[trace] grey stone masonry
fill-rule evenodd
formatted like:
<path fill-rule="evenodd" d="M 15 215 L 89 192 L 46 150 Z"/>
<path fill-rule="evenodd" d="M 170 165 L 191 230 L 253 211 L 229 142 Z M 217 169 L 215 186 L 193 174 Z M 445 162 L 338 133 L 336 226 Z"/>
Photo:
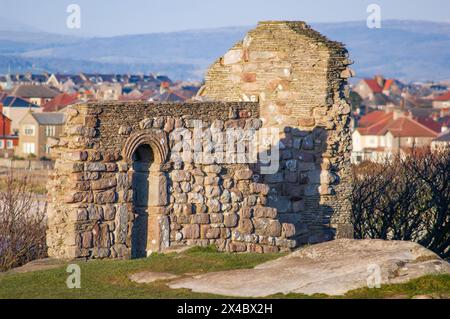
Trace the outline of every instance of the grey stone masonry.
<path fill-rule="evenodd" d="M 353 236 L 350 221 L 350 152 L 351 148 L 347 78 L 352 75 L 346 50 L 342 45 L 328 40 L 302 22 L 262 22 L 241 41 L 213 64 L 207 73 L 205 85 L 199 92 L 196 103 L 91 102 L 68 108 L 64 133 L 59 142 L 52 150 L 57 156 L 54 172 L 48 184 L 49 206 L 47 241 L 49 256 L 60 258 L 121 258 L 140 257 L 175 246 L 190 245 L 216 245 L 220 250 L 234 252 L 272 252 L 287 251 L 301 244 Z M 223 157 L 224 153 L 214 150 L 210 158 L 173 156 L 177 152 L 193 153 L 198 145 L 180 143 L 180 132 L 194 137 L 201 122 L 200 136 L 210 136 L 213 131 L 225 134 L 230 129 L 257 132 L 273 127 L 279 130 L 279 170 L 271 174 L 262 174 L 260 162 L 239 161 L 239 156 Z M 245 152 L 251 149 L 251 144 L 245 144 Z M 224 141 L 215 141 L 216 145 L 224 145 Z"/>
<path fill-rule="evenodd" d="M 347 51 L 341 43 L 330 41 L 303 22 L 279 21 L 265 21 L 260 23 L 222 57 L 211 66 L 206 75 L 206 82 L 200 94 L 205 100 L 230 101 L 257 101 L 260 105 L 260 115 L 264 127 L 278 127 L 280 131 L 280 170 L 275 174 L 265 176 L 264 181 L 270 186 L 269 205 L 278 208 L 280 220 L 296 224 L 296 239 L 299 244 L 320 242 L 336 238 L 345 238 L 354 236 L 350 220 L 350 193 L 351 189 L 350 158 L 351 146 L 349 93 L 346 80 L 353 75 L 353 71 L 347 66 L 351 63 Z"/>

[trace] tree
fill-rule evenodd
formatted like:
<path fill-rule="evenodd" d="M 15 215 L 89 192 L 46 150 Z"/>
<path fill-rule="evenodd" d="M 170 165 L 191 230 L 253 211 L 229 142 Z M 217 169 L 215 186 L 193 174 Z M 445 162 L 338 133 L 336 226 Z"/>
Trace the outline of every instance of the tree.
<path fill-rule="evenodd" d="M 37 197 L 32 193 L 30 188 L 29 177 L 15 178 L 14 174 L 10 171 L 7 176 L 5 187 L 0 193 L 0 271 L 4 271 L 24 264 L 32 260 L 46 256 L 45 232 L 46 231 L 45 218 L 46 204 L 39 202 Z"/>
<path fill-rule="evenodd" d="M 416 150 L 410 155 L 397 156 L 383 164 L 371 163 L 365 163 L 353 169 L 352 218 L 356 238 L 373 238 L 416 241 L 445 258 L 450 258 L 450 150 L 432 152 L 428 150 Z"/>

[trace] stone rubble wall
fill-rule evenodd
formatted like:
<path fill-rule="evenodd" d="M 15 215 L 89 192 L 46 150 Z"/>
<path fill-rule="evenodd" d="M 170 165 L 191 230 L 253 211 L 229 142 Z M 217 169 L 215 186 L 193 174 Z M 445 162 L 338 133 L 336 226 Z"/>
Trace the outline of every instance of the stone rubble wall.
<path fill-rule="evenodd" d="M 202 120 L 206 131 L 211 126 L 224 130 L 228 128 L 260 128 L 258 103 L 232 103 L 210 102 L 186 104 L 172 103 L 92 103 L 74 106 L 69 111 L 64 134 L 54 151 L 58 156 L 52 178 L 48 185 L 50 198 L 47 240 L 50 256 L 63 258 L 130 258 L 133 238 L 133 225 L 138 214 L 133 206 L 132 163 L 126 154 L 128 140 L 135 134 L 147 134 L 168 137 L 167 148 L 160 153 L 169 154 L 174 142 L 170 133 L 177 128 L 193 129 L 193 120 Z M 295 240 L 289 240 L 294 234 L 294 225 L 279 222 L 276 209 L 265 206 L 269 189 L 265 184 L 255 182 L 249 164 L 214 164 L 208 165 L 160 159 L 157 165 L 157 173 L 150 176 L 150 187 L 156 198 L 149 198 L 148 218 L 148 238 L 148 251 L 159 251 L 175 245 L 216 245 L 220 250 L 236 252 L 250 251 L 259 252 L 275 252 L 288 250 L 296 245 Z"/>
<path fill-rule="evenodd" d="M 294 223 L 296 227 L 296 238 L 299 244 L 319 242 L 336 238 L 352 237 L 353 233 L 350 221 L 350 195 L 351 189 L 350 156 L 351 149 L 350 118 L 351 107 L 347 101 L 348 96 L 347 79 L 353 75 L 353 71 L 347 67 L 351 62 L 343 45 L 329 40 L 302 22 L 268 21 L 260 23 L 222 57 L 217 60 L 207 72 L 205 84 L 198 94 L 203 100 L 232 101 L 258 101 L 260 105 L 260 115 L 265 127 L 278 127 L 280 131 L 280 155 L 281 167 L 277 174 L 264 176 L 264 183 L 270 186 L 268 205 L 277 209 L 281 221 Z"/>
<path fill-rule="evenodd" d="M 61 258 L 128 258 L 138 243 L 146 240 L 146 252 L 160 251 L 176 245 L 216 245 L 220 250 L 236 252 L 270 252 L 287 251 L 301 244 L 321 242 L 335 238 L 352 237 L 350 217 L 350 199 L 351 186 L 350 159 L 351 143 L 347 80 L 354 73 L 348 67 L 351 62 L 342 44 L 330 41 L 301 22 L 262 22 L 241 41 L 212 65 L 206 75 L 206 83 L 197 96 L 203 102 L 181 103 L 93 102 L 70 107 L 64 135 L 53 150 L 58 155 L 53 176 L 48 185 L 50 199 L 47 238 L 49 256 Z M 280 131 L 280 168 L 276 174 L 260 175 L 260 164 L 214 163 L 207 164 L 169 159 L 174 142 L 171 132 L 181 127 L 193 131 L 195 119 L 204 121 L 204 129 L 251 128 L 258 130 L 275 127 Z M 154 157 L 148 177 L 150 189 L 147 207 L 137 209 L 133 204 L 133 153 L 140 144 L 150 144 Z M 142 222 L 146 225 L 140 237 L 136 235 L 143 229 L 135 227 Z"/>

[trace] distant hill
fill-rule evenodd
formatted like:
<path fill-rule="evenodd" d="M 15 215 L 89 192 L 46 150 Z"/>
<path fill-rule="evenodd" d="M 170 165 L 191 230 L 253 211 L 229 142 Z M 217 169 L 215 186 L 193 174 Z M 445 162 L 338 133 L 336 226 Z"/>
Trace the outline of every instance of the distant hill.
<path fill-rule="evenodd" d="M 237 41 L 241 39 L 252 26 L 187 31 L 108 37 L 81 38 L 45 33 L 34 30 L 23 29 L 11 31 L 0 31 L 0 73 L 6 73 L 9 65 L 13 71 L 22 72 L 31 70 L 57 72 L 160 72 L 177 79 L 201 79 L 207 67 Z M 450 80 L 450 23 L 438 23 L 418 21 L 392 21 L 383 21 L 382 29 L 367 29 L 365 21 L 322 24 L 313 24 L 312 26 L 333 40 L 343 42 L 349 50 L 357 76 L 371 76 L 378 73 L 408 81 L 443 80 Z M 0 30 L 5 26 L 0 24 Z"/>

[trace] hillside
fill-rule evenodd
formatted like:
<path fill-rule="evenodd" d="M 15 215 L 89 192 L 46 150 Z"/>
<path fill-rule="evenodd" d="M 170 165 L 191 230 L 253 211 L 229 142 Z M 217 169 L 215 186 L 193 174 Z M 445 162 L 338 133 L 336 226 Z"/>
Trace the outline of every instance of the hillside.
<path fill-rule="evenodd" d="M 207 67 L 245 34 L 252 26 L 148 34 L 107 37 L 81 38 L 45 33 L 38 31 L 25 29 L 0 31 L 0 73 L 6 73 L 9 66 L 13 72 L 36 71 L 46 70 L 52 72 L 156 72 L 165 73 L 174 78 L 183 79 L 201 79 Z M 318 30 L 330 38 L 346 44 L 355 63 L 353 67 L 359 76 L 371 76 L 376 73 L 380 73 L 408 81 L 431 80 L 450 80 L 450 23 L 438 23 L 418 21 L 384 21 L 381 29 L 367 29 L 365 21 L 322 24 L 311 24 Z M 7 28 L 3 24 L 0 28 Z"/>

